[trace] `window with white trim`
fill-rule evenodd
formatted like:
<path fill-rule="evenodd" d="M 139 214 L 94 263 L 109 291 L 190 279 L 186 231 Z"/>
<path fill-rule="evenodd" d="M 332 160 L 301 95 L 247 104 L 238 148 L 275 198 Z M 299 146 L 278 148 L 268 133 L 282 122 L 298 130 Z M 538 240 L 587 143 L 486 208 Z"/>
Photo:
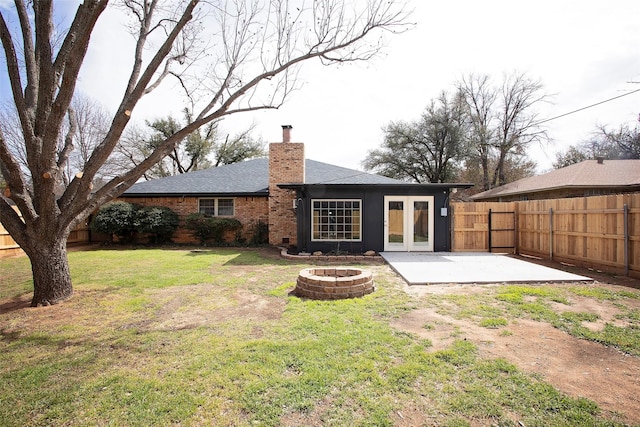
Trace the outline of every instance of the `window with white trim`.
<path fill-rule="evenodd" d="M 316 241 L 320 240 L 353 241 L 361 241 L 361 200 L 355 199 L 318 199 L 312 201 L 312 240 Z"/>
<path fill-rule="evenodd" d="M 214 216 L 234 216 L 234 199 L 230 198 L 201 198 L 197 201 L 199 202 L 198 211 L 203 214 Z"/>

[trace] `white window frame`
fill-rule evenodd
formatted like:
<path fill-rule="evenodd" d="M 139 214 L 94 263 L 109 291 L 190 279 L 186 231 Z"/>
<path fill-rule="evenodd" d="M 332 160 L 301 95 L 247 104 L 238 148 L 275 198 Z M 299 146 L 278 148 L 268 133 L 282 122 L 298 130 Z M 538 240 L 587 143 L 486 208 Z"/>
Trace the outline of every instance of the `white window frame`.
<path fill-rule="evenodd" d="M 205 200 L 209 201 L 212 200 L 214 205 L 214 212 L 212 216 L 221 217 L 233 217 L 235 214 L 235 198 L 224 197 L 212 198 L 208 197 L 198 198 L 198 212 L 206 214 L 206 213 L 202 211 L 201 206 L 201 201 Z M 219 200 L 231 200 L 233 205 L 232 206 L 232 213 L 227 215 L 220 215 L 219 210 Z"/>
<path fill-rule="evenodd" d="M 346 241 L 351 242 L 361 242 L 363 232 L 362 227 L 363 205 L 362 199 L 311 199 L 310 226 L 311 224 L 311 240 L 316 242 Z M 358 203 L 358 221 L 349 224 L 337 222 L 333 225 L 337 228 L 341 226 L 344 227 L 346 226 L 357 227 L 358 237 L 349 239 L 345 238 L 338 238 L 336 233 L 347 233 L 344 229 L 341 231 L 336 230 L 332 231 L 336 234 L 336 238 L 331 238 L 330 233 L 333 233 L 329 230 L 325 231 L 321 230 L 323 223 L 316 224 L 315 221 L 316 203 L 322 203 L 324 202 L 329 204 L 339 202 L 343 203 L 348 202 L 354 202 Z M 327 233 L 327 238 L 316 238 L 316 230 L 322 236 L 323 233 Z M 353 227 L 348 233 L 349 233 L 354 233 Z M 354 208 L 349 208 L 353 214 Z M 322 205 L 317 209 L 322 210 Z M 327 207 L 331 210 L 331 205 Z M 350 216 L 353 220 L 353 215 Z"/>

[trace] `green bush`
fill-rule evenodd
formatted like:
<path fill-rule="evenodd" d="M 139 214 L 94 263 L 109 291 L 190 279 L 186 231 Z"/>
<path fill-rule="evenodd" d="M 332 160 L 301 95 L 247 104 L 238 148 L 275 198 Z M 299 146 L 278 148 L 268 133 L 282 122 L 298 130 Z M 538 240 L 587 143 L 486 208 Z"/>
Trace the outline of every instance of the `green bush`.
<path fill-rule="evenodd" d="M 227 231 L 236 232 L 242 229 L 242 224 L 237 219 L 231 218 L 223 218 L 213 217 L 199 213 L 192 213 L 187 216 L 185 220 L 185 228 L 191 231 L 194 236 L 199 240 L 200 244 L 205 245 L 207 241 L 212 240 L 216 244 L 220 244 L 224 243 L 224 236 Z"/>
<path fill-rule="evenodd" d="M 91 225 L 92 230 L 110 235 L 112 240 L 114 235 L 118 237 L 120 242 L 128 242 L 132 241 L 135 229 L 134 222 L 135 213 L 137 209 L 135 205 L 125 202 L 120 201 L 109 203 L 103 206 L 92 220 Z"/>
<path fill-rule="evenodd" d="M 129 243 L 133 241 L 136 233 L 151 234 L 150 243 L 163 243 L 169 241 L 179 224 L 178 214 L 166 207 L 145 207 L 121 201 L 108 203 L 100 209 L 91 222 L 91 229 L 111 236 L 112 240 L 114 235 L 118 237 L 120 243 Z"/>
<path fill-rule="evenodd" d="M 150 242 L 156 244 L 170 242 L 172 236 L 179 224 L 179 217 L 174 211 L 166 207 L 158 206 L 152 206 L 150 207 L 143 207 L 137 210 L 135 214 L 134 223 L 135 230 L 140 233 L 150 234 Z"/>
<path fill-rule="evenodd" d="M 201 245 L 205 245 L 206 241 L 210 239 L 213 233 L 212 228 L 210 221 L 212 218 L 200 213 L 192 213 L 187 216 L 185 220 L 185 228 L 191 231 L 194 236 L 198 239 Z"/>

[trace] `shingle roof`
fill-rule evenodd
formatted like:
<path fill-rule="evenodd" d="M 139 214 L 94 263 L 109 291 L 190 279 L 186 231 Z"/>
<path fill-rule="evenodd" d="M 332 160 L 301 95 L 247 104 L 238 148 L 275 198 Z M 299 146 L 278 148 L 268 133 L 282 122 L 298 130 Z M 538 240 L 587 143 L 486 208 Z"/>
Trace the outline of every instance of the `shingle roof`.
<path fill-rule="evenodd" d="M 305 184 L 363 184 L 367 185 L 374 184 L 408 184 L 407 182 L 378 175 L 341 167 L 312 160 L 305 160 Z"/>
<path fill-rule="evenodd" d="M 124 196 L 159 195 L 221 195 L 225 194 L 244 195 L 268 195 L 268 158 L 258 158 L 241 162 L 144 182 L 136 183 L 122 195 Z M 305 164 L 305 184 L 407 184 L 406 182 L 360 171 L 341 167 L 306 159 Z"/>
<path fill-rule="evenodd" d="M 595 160 L 588 160 L 540 175 L 522 179 L 472 196 L 471 199 L 476 200 L 521 194 L 525 194 L 564 188 L 618 188 L 640 186 L 640 160 L 605 160 L 602 164 Z"/>

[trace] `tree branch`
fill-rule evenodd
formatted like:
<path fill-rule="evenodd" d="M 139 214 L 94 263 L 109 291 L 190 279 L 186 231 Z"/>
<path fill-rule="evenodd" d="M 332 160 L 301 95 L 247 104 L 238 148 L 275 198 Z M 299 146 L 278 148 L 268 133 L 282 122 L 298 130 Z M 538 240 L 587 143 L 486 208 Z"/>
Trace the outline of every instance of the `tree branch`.
<path fill-rule="evenodd" d="M 22 93 L 22 83 L 19 64 L 15 48 L 11 34 L 5 22 L 4 16 L 0 11 L 0 39 L 4 49 L 8 76 L 15 105 L 23 125 L 23 134 L 28 135 L 33 134 L 33 130 L 29 128 L 25 128 L 25 125 L 31 123 L 27 115 L 28 109 Z M 33 59 L 28 59 L 27 62 L 33 62 Z M 30 93 L 29 88 L 26 92 Z M 30 57 L 26 53 L 25 56 Z"/>
<path fill-rule="evenodd" d="M 25 217 L 31 220 L 35 220 L 36 216 L 35 211 L 29 191 L 19 164 L 11 152 L 1 131 L 0 132 L 0 166 L 2 174 L 8 185 L 10 193 L 10 197 L 16 204 Z"/>
<path fill-rule="evenodd" d="M 76 15 L 63 44 L 62 61 L 56 60 L 56 64 L 52 67 L 59 75 L 55 76 L 56 80 L 54 86 L 55 100 L 50 101 L 50 112 L 46 120 L 47 131 L 44 135 L 45 148 L 43 153 L 50 158 L 54 158 L 57 147 L 57 137 L 60 131 L 60 127 L 71 103 L 75 90 L 76 82 L 90 42 L 90 37 L 98 18 L 107 6 L 108 0 L 86 1 L 78 7 Z"/>
<path fill-rule="evenodd" d="M 58 157 L 57 167 L 62 170 L 66 165 L 69 159 L 69 156 L 74 147 L 73 141 L 77 131 L 77 119 L 75 111 L 71 106 L 68 110 L 69 131 L 65 137 L 65 144 Z"/>
<path fill-rule="evenodd" d="M 74 178 L 59 201 L 59 205 L 67 207 L 72 203 L 76 204 L 78 199 L 88 200 L 92 189 L 92 182 L 95 175 L 114 149 L 129 119 L 134 108 L 143 95 L 146 88 L 155 73 L 171 50 L 173 43 L 184 27 L 191 19 L 193 11 L 198 4 L 198 0 L 191 0 L 185 10 L 167 38 L 159 48 L 137 82 L 134 82 L 135 77 L 139 72 L 142 60 L 141 51 L 136 50 L 136 60 L 127 89 L 110 129 L 102 143 L 96 148 L 85 166 L 85 172 L 80 179 Z M 150 167 L 167 154 L 161 149 L 157 154 L 153 152 Z M 112 185 L 110 181 L 107 186 Z M 70 210 L 75 212 L 76 208 Z"/>

